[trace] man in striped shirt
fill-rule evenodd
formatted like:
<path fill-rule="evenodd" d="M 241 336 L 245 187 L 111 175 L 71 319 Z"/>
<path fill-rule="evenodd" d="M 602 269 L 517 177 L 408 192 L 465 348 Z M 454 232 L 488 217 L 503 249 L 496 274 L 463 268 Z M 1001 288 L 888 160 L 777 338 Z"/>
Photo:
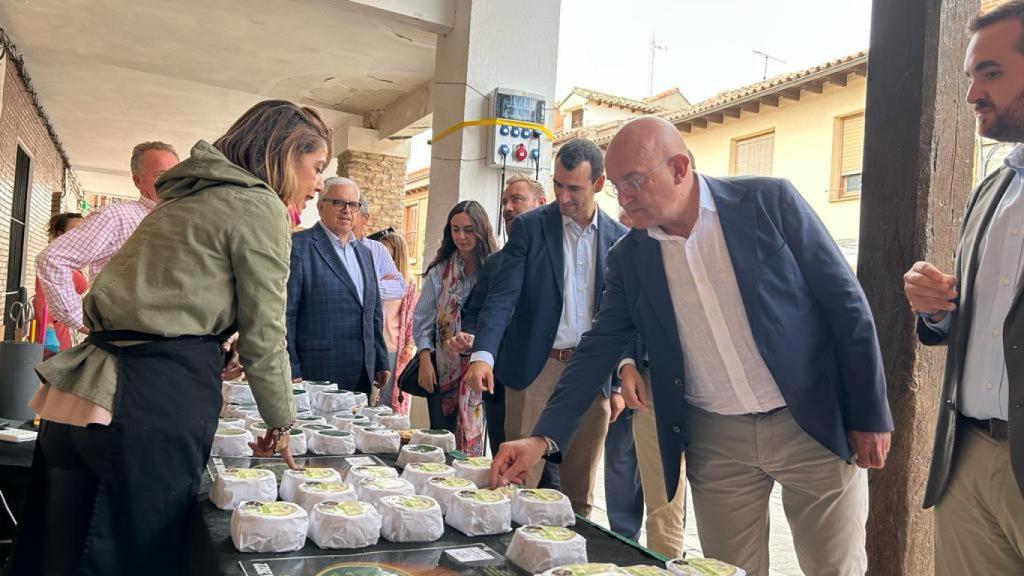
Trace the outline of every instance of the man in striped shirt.
<path fill-rule="evenodd" d="M 94 280 L 102 268 L 117 252 L 142 220 L 158 203 L 155 182 L 160 176 L 179 162 L 178 154 L 171 145 L 157 141 L 140 143 L 133 148 L 130 163 L 133 182 L 140 192 L 139 200 L 112 204 L 90 214 L 81 225 L 58 238 L 39 254 L 36 260 L 37 274 L 53 317 L 81 333 L 88 332 L 83 324 L 81 300 L 75 289 L 72 277 L 75 270 L 87 270 L 90 281 Z"/>

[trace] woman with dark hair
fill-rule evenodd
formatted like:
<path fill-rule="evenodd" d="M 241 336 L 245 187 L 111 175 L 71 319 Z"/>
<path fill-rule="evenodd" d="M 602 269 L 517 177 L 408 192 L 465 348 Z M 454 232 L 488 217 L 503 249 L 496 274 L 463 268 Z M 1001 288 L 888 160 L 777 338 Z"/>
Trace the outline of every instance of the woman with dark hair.
<path fill-rule="evenodd" d="M 49 312 L 45 295 L 37 275 L 35 282 L 35 292 L 32 301 L 37 329 L 34 342 L 44 345 L 43 358 L 47 359 L 62 350 L 72 347 L 72 332 L 67 325 L 51 318 Z M 58 213 L 51 217 L 47 225 L 48 241 L 51 242 L 60 236 L 76 227 L 84 221 L 82 213 Z M 81 271 L 75 270 L 72 275 L 72 279 L 76 293 L 82 296 L 88 289 L 88 281 Z"/>
<path fill-rule="evenodd" d="M 42 419 L 33 466 L 33 484 L 15 557 L 14 574 L 181 574 L 188 544 L 187 519 L 209 456 L 221 405 L 221 372 L 226 359 L 220 343 L 237 330 L 237 348 L 260 413 L 270 429 L 252 445 L 258 457 L 279 453 L 294 467 L 287 450 L 288 435 L 296 415 L 285 338 L 285 285 L 289 271 L 290 229 L 286 207 L 319 187 L 330 155 L 331 131 L 315 110 L 283 101 L 265 101 L 248 110 L 215 143 L 197 142 L 188 158 L 157 180 L 159 203 L 97 277 L 83 304 L 87 341 L 37 366 L 43 385 L 33 402 Z M 75 410 L 50 410 L 52 398 L 76 398 Z"/>
<path fill-rule="evenodd" d="M 420 357 L 419 385 L 432 394 L 428 398 L 431 427 L 448 429 L 455 433 L 457 448 L 468 455 L 477 456 L 483 454 L 484 418 L 481 394 L 462 384 L 462 378 L 468 367 L 468 356 L 461 355 L 453 339 L 461 330 L 461 306 L 476 283 L 477 275 L 488 255 L 496 249 L 496 243 L 488 216 L 482 206 L 474 201 L 464 201 L 457 204 L 448 215 L 441 245 L 435 257 L 423 274 L 422 292 L 414 313 L 413 330 Z M 436 372 L 429 355 L 433 349 L 437 365 Z"/>

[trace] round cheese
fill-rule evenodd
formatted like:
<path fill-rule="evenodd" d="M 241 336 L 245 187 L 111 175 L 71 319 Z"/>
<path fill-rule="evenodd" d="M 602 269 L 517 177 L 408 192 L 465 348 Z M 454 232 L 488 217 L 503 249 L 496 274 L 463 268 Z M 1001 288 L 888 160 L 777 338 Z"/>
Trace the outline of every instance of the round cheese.
<path fill-rule="evenodd" d="M 368 478 L 360 481 L 356 487 L 357 498 L 362 501 L 369 502 L 379 507 L 380 499 L 386 496 L 404 495 L 409 496 L 415 495 L 415 490 L 412 484 L 406 480 L 399 478 Z"/>
<path fill-rule="evenodd" d="M 501 492 L 484 489 L 464 490 L 457 492 L 451 496 L 445 517 L 447 523 L 468 536 L 479 536 L 501 534 L 511 530 L 511 504 L 508 498 Z"/>
<path fill-rule="evenodd" d="M 297 502 L 297 490 L 299 485 L 306 482 L 341 482 L 341 477 L 338 471 L 332 468 L 320 467 L 306 467 L 299 470 L 285 470 L 282 477 L 280 487 L 280 496 L 282 500 L 293 502 Z"/>
<path fill-rule="evenodd" d="M 372 478 L 398 478 L 398 472 L 389 466 L 375 465 L 365 465 L 351 468 L 348 472 L 347 477 L 347 481 L 352 484 L 358 486 L 363 479 Z"/>
<path fill-rule="evenodd" d="M 304 546 L 308 529 L 308 514 L 304 509 L 290 502 L 246 501 L 239 504 L 232 514 L 230 528 L 232 540 L 237 550 L 241 552 L 278 553 L 296 551 Z"/>
<path fill-rule="evenodd" d="M 490 468 L 492 463 L 492 459 L 487 457 L 473 457 L 463 460 L 454 460 L 452 465 L 455 470 L 455 475 L 471 481 L 479 487 L 489 487 L 491 483 L 490 476 Z"/>
<path fill-rule="evenodd" d="M 438 540 L 444 534 L 444 523 L 441 511 L 437 502 L 432 498 L 424 496 L 386 496 L 380 500 L 377 506 L 382 518 L 381 535 L 386 539 L 393 542 L 426 542 Z"/>
<path fill-rule="evenodd" d="M 463 490 L 478 488 L 471 481 L 453 476 L 434 476 L 425 482 L 421 491 L 423 495 L 432 497 L 437 501 L 443 513 L 447 513 L 449 501 L 454 494 Z"/>
<path fill-rule="evenodd" d="M 420 444 L 409 444 L 402 447 L 397 460 L 397 465 L 403 468 L 412 463 L 425 463 L 427 462 L 440 463 L 445 463 L 445 455 L 444 451 L 435 446 Z"/>
<path fill-rule="evenodd" d="M 224 403 L 245 404 L 253 404 L 255 400 L 251 389 L 248 383 L 243 381 L 227 381 L 222 383 L 222 394 Z"/>
<path fill-rule="evenodd" d="M 376 429 L 368 428 L 364 428 L 360 431 L 356 431 L 355 436 L 355 441 L 356 449 L 363 453 L 370 454 L 394 454 L 399 452 L 401 442 L 400 437 L 397 431 L 380 428 Z"/>
<path fill-rule="evenodd" d="M 454 475 L 454 469 L 447 465 L 442 463 L 426 462 L 413 462 L 404 467 L 401 477 L 413 484 L 417 494 L 423 493 L 425 485 L 431 478 L 435 478 L 450 477 Z M 442 507 L 444 511 L 447 507 Z"/>
<path fill-rule="evenodd" d="M 209 498 L 214 505 L 223 510 L 233 510 L 242 502 L 247 500 L 266 501 L 276 500 L 278 492 L 276 479 L 271 471 L 263 469 L 233 468 L 227 468 L 219 473 L 211 489 Z"/>
<path fill-rule="evenodd" d="M 354 438 L 350 432 L 334 429 L 316 431 L 310 441 L 308 447 L 311 452 L 315 454 L 326 455 L 349 455 L 355 453 Z"/>
<path fill-rule="evenodd" d="M 325 413 L 335 413 L 350 410 L 354 405 L 354 395 L 351 391 L 325 389 L 317 393 L 314 407 L 318 410 Z"/>
<path fill-rule="evenodd" d="M 375 508 L 367 503 L 351 500 L 328 500 L 316 504 L 310 512 L 309 538 L 319 547 L 325 549 L 350 549 L 361 548 L 376 545 L 379 539 L 381 528 L 381 517 Z"/>
<path fill-rule="evenodd" d="M 706 558 L 678 558 L 666 561 L 666 567 L 668 571 L 677 576 L 746 576 L 746 571 L 740 568 L 716 559 Z"/>
<path fill-rule="evenodd" d="M 331 419 L 331 423 L 339 430 L 348 430 L 356 423 L 362 422 L 367 423 L 371 422 L 367 417 L 347 412 L 334 413 Z"/>
<path fill-rule="evenodd" d="M 550 489 L 521 489 L 516 491 L 512 498 L 511 508 L 513 521 L 521 525 L 571 526 L 575 524 L 575 516 L 569 498 L 559 491 Z"/>
<path fill-rule="evenodd" d="M 316 503 L 328 500 L 339 501 L 357 499 L 354 487 L 350 484 L 338 481 L 313 481 L 299 484 L 296 495 L 296 502 L 309 512 Z"/>
<path fill-rule="evenodd" d="M 398 414 L 378 414 L 373 418 L 376 422 L 389 429 L 399 431 L 410 428 L 410 420 L 408 415 Z"/>
<path fill-rule="evenodd" d="M 568 564 L 587 563 L 586 540 L 569 528 L 545 526 L 530 525 L 517 528 L 505 556 L 511 561 L 530 573 L 535 574 Z"/>
<path fill-rule="evenodd" d="M 232 457 L 241 457 L 250 456 L 254 453 L 248 443 L 253 442 L 253 436 L 248 430 L 233 428 L 218 428 L 215 433 L 211 450 L 211 456 Z"/>
<path fill-rule="evenodd" d="M 415 444 L 425 444 L 439 447 L 446 452 L 451 452 L 455 450 L 456 446 L 456 442 L 454 434 L 450 431 L 441 429 L 427 429 L 414 431 L 410 443 Z"/>

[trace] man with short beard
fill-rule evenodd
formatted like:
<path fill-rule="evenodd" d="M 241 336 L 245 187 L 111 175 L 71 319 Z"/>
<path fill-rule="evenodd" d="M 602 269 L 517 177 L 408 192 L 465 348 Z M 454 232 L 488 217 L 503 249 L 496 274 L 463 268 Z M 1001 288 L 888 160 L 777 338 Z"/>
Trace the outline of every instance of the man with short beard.
<path fill-rule="evenodd" d="M 965 57 L 965 71 L 971 82 L 965 99 L 975 108 L 980 135 L 1000 141 L 1017 143 L 1002 168 L 990 175 L 972 192 L 965 211 L 953 274 L 946 274 L 930 262 L 917 262 L 904 276 L 907 299 L 918 316 L 917 333 L 923 344 L 949 346 L 931 467 L 925 495 L 924 507 L 935 506 L 935 574 L 941 576 L 960 574 L 1024 574 L 1024 355 L 1024 310 L 1020 305 L 1022 268 L 1024 264 L 1024 145 L 1024 7 L 1024 1 L 1014 0 L 974 19 L 969 28 L 973 34 Z"/>

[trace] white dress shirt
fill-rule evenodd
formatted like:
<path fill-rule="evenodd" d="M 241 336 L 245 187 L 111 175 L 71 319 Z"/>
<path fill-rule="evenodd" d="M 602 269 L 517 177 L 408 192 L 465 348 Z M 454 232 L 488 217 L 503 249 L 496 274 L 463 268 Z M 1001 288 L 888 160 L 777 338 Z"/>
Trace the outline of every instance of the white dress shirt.
<path fill-rule="evenodd" d="M 354 234 L 350 232 L 348 240 L 343 244 L 340 238 L 332 232 L 321 221 L 319 224 L 327 234 L 337 254 L 354 285 L 356 290 L 358 302 L 362 305 L 364 288 L 361 268 L 355 250 L 356 240 Z"/>
<path fill-rule="evenodd" d="M 576 348 L 583 334 L 591 328 L 593 318 L 595 294 L 594 285 L 596 273 L 597 227 L 598 212 L 595 206 L 593 217 L 586 228 L 582 228 L 570 217 L 562 216 L 563 227 L 562 234 L 563 262 L 563 306 L 553 346 L 556 349 Z"/>
<path fill-rule="evenodd" d="M 688 238 L 669 235 L 656 225 L 648 228 L 648 235 L 661 244 L 663 262 L 683 353 L 685 382 L 684 395 L 687 402 L 704 410 L 725 415 L 732 415 L 768 412 L 786 405 L 775 381 L 756 347 L 714 202 L 704 177 L 699 177 L 699 209 L 698 218 Z"/>
<path fill-rule="evenodd" d="M 1013 169 L 1016 173 L 994 213 L 991 221 L 978 247 L 978 265 L 972 295 L 973 316 L 960 383 L 960 412 L 970 418 L 1008 420 L 1008 379 L 1003 348 L 1003 325 L 1017 292 L 1020 288 L 1022 265 L 1024 261 L 1024 203 L 1021 174 L 1024 170 L 1024 146 L 1018 144 L 1005 159 L 1005 164 Z M 928 324 L 941 332 L 948 332 L 951 316 L 947 314 L 941 323 Z"/>

